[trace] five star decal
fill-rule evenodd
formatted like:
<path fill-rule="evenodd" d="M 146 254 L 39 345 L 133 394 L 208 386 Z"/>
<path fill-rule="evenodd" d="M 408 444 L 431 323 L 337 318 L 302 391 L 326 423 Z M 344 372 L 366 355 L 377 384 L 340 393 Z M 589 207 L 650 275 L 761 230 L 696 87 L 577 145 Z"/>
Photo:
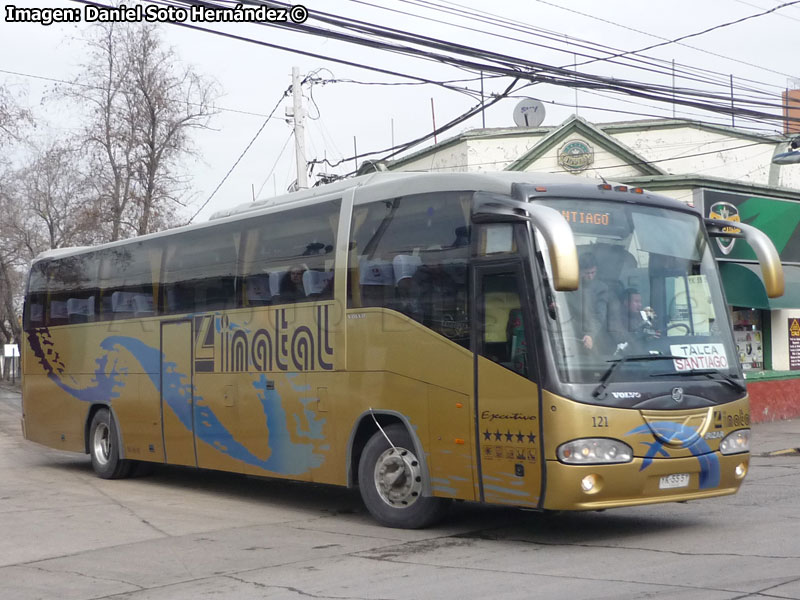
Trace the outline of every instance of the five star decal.
<path fill-rule="evenodd" d="M 491 431 L 487 429 L 483 433 L 484 441 L 492 441 L 493 436 L 495 441 L 503 441 L 503 437 L 506 441 L 513 442 L 515 437 L 517 442 L 519 443 L 536 444 L 536 436 L 533 432 L 525 433 L 521 431 L 514 433 L 509 430 L 503 432 L 499 430 Z"/>

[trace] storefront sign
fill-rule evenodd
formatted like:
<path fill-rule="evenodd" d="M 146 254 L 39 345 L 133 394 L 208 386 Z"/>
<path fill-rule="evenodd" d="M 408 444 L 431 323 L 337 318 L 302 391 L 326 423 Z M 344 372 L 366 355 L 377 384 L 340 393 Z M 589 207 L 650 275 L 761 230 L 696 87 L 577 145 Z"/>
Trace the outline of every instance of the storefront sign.
<path fill-rule="evenodd" d="M 746 223 L 756 227 L 768 235 L 776 247 L 783 263 L 800 262 L 800 206 L 798 202 L 708 190 L 703 190 L 704 217 Z M 755 261 L 757 256 L 746 242 L 732 238 L 717 238 L 713 246 L 716 258 Z"/>
<path fill-rule="evenodd" d="M 711 205 L 708 210 L 708 217 L 711 219 L 719 219 L 731 222 L 740 222 L 740 217 L 737 207 L 727 202 L 720 201 Z M 728 255 L 733 249 L 736 242 L 736 238 L 716 238 L 716 242 L 719 249 L 724 255 Z M 739 234 L 741 230 L 733 227 L 726 227 L 722 229 L 727 233 Z"/>
<path fill-rule="evenodd" d="M 788 321 L 789 359 L 789 366 L 790 370 L 800 370 L 800 319 L 796 318 L 789 318 Z"/>

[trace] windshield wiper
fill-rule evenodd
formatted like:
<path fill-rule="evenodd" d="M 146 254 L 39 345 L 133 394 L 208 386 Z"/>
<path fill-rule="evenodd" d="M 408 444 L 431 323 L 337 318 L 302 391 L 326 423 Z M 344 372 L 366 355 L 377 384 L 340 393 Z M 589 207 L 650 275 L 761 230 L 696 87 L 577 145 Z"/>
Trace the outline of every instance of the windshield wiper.
<path fill-rule="evenodd" d="M 611 376 L 619 365 L 628 362 L 634 362 L 647 361 L 661 359 L 677 359 L 682 357 L 656 353 L 658 354 L 641 354 L 624 356 L 618 359 L 614 359 L 607 361 L 612 363 L 601 377 L 599 384 L 592 393 L 593 398 L 599 396 L 605 389 Z"/>
<path fill-rule="evenodd" d="M 713 380 L 727 383 L 733 387 L 738 391 L 742 392 L 746 392 L 746 386 L 728 373 L 724 373 L 714 369 L 691 369 L 689 370 L 668 372 L 662 373 L 655 373 L 650 375 L 651 377 L 670 376 L 682 376 L 701 375 Z"/>

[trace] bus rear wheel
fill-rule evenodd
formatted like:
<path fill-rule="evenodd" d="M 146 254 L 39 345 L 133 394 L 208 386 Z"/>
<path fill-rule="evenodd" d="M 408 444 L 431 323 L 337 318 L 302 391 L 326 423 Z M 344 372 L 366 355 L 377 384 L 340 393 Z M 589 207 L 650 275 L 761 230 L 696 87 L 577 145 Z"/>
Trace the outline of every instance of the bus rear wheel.
<path fill-rule="evenodd" d="M 414 451 L 413 441 L 405 426 L 394 424 L 384 428 L 385 434 L 378 430 L 366 444 L 360 458 L 358 471 L 360 492 L 366 508 L 378 522 L 389 527 L 413 529 L 429 526 L 442 517 L 447 507 L 446 499 L 422 496 L 426 476 Z M 391 440 L 391 446 L 385 437 Z"/>
<path fill-rule="evenodd" d="M 125 478 L 130 475 L 132 465 L 131 461 L 121 459 L 119 455 L 119 441 L 116 426 L 109 410 L 101 407 L 93 416 L 89 431 L 89 448 L 93 470 L 100 477 L 106 479 L 114 479 Z"/>

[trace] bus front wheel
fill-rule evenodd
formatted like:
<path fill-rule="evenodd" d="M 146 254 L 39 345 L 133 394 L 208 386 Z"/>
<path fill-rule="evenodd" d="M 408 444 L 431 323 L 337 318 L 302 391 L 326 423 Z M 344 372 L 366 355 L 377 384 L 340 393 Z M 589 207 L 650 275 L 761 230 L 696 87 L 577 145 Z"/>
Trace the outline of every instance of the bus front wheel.
<path fill-rule="evenodd" d="M 421 495 L 426 475 L 414 451 L 413 440 L 405 427 L 399 424 L 393 424 L 374 434 L 366 444 L 360 458 L 358 471 L 360 492 L 365 505 L 374 518 L 382 524 L 390 527 L 412 529 L 427 527 L 441 518 L 446 508 L 446 499 Z"/>
<path fill-rule="evenodd" d="M 89 448 L 93 470 L 100 477 L 106 479 L 114 479 L 125 478 L 130 474 L 132 463 L 119 457 L 119 442 L 116 427 L 109 410 L 101 407 L 94 415 L 91 422 L 89 433 Z"/>

